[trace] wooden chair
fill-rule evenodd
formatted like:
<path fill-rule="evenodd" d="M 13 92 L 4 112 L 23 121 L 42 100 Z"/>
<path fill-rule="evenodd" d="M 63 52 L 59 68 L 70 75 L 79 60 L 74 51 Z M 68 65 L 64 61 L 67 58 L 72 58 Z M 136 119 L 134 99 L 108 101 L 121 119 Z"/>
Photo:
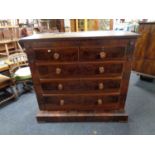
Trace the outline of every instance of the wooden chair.
<path fill-rule="evenodd" d="M 17 96 L 16 92 L 14 88 L 15 88 L 12 82 L 11 78 L 4 75 L 0 74 L 0 105 L 3 104 L 3 103 L 8 101 L 12 99 L 17 97 Z"/>
<path fill-rule="evenodd" d="M 17 87 L 16 88 L 19 96 L 20 93 L 18 87 L 18 83 L 22 83 L 23 85 L 23 89 L 26 91 L 31 91 L 32 89 L 32 88 L 28 83 L 32 82 L 31 78 L 31 74 L 30 69 L 28 65 L 28 61 L 26 53 L 22 52 L 23 53 L 17 53 L 10 55 L 9 56 L 9 61 L 10 73 L 14 83 L 15 83 Z"/>

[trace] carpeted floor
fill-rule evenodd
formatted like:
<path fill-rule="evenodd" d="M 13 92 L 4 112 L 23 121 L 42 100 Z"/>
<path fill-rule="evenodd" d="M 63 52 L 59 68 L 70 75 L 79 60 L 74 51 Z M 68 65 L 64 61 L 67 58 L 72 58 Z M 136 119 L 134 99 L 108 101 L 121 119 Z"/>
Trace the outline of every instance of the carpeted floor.
<path fill-rule="evenodd" d="M 36 98 L 34 93 L 28 93 L 21 96 L 18 100 L 8 104 L 0 108 L 0 134 L 15 134 L 19 135 L 24 134 L 52 134 L 50 135 L 56 134 L 71 135 L 75 134 L 79 135 L 97 134 L 101 135 L 102 134 L 114 135 L 123 134 L 155 134 L 155 83 L 151 83 L 139 80 L 139 76 L 132 73 L 126 105 L 126 110 L 129 115 L 129 119 L 128 123 L 104 123 L 100 122 L 92 123 L 88 122 L 84 123 L 85 122 L 79 123 L 37 123 L 35 117 L 38 109 L 37 104 Z"/>

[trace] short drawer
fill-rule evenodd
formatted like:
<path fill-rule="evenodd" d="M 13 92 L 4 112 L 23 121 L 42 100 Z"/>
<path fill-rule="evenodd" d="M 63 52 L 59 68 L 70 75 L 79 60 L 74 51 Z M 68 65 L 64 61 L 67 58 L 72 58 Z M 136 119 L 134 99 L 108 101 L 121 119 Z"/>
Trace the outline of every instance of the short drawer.
<path fill-rule="evenodd" d="M 114 96 L 116 95 L 103 96 L 105 95 L 95 95 L 92 94 L 88 95 L 69 95 L 49 96 L 43 97 L 43 101 L 45 106 L 45 109 L 52 110 L 68 110 L 66 111 L 75 110 L 86 110 L 101 111 L 105 111 L 118 110 L 119 105 L 118 103 L 119 97 L 118 95 Z"/>
<path fill-rule="evenodd" d="M 38 61 L 50 61 L 54 62 L 63 61 L 77 61 L 78 59 L 78 48 L 51 48 L 47 49 L 36 49 L 34 50 L 35 56 L 35 60 Z"/>
<path fill-rule="evenodd" d="M 51 78 L 55 77 L 56 78 L 73 77 L 85 77 L 96 76 L 94 77 L 112 76 L 121 75 L 123 68 L 123 63 L 81 63 L 79 64 L 57 64 L 41 65 L 37 66 L 39 73 L 40 78 Z"/>
<path fill-rule="evenodd" d="M 125 52 L 126 48 L 124 47 L 112 47 L 98 48 L 92 47 L 90 48 L 80 48 L 79 53 L 79 57 L 80 61 L 90 61 L 95 60 L 93 61 L 97 60 L 100 61 L 105 60 L 109 60 L 124 59 L 125 57 Z"/>
<path fill-rule="evenodd" d="M 70 93 L 87 92 L 104 92 L 119 91 L 121 81 L 120 79 L 116 80 L 112 79 L 90 79 L 81 79 L 77 80 L 71 79 L 64 80 L 60 79 L 55 79 L 57 80 L 41 80 L 41 84 L 42 90 L 44 93 Z"/>

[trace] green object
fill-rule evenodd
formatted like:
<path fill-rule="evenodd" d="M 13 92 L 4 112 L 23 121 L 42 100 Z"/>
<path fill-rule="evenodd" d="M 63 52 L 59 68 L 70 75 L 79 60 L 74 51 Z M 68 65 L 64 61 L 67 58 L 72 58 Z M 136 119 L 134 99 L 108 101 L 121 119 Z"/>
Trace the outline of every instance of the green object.
<path fill-rule="evenodd" d="M 13 77 L 16 78 L 14 79 L 18 81 L 21 80 L 27 80 L 32 78 L 31 74 L 30 69 L 29 67 L 22 67 L 24 68 L 19 68 L 15 73 Z"/>

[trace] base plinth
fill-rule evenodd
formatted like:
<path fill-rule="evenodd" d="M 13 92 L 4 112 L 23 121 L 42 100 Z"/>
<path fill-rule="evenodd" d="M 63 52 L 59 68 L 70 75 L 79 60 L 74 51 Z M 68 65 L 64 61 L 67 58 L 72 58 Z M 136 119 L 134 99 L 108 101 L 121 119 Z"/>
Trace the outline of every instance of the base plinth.
<path fill-rule="evenodd" d="M 107 113 L 99 112 L 101 113 L 89 112 L 71 112 L 53 111 L 39 111 L 37 115 L 37 120 L 40 122 L 86 122 L 84 121 L 89 122 L 127 122 L 128 120 L 128 115 L 124 113 L 117 113 L 119 112 L 111 113 Z"/>

